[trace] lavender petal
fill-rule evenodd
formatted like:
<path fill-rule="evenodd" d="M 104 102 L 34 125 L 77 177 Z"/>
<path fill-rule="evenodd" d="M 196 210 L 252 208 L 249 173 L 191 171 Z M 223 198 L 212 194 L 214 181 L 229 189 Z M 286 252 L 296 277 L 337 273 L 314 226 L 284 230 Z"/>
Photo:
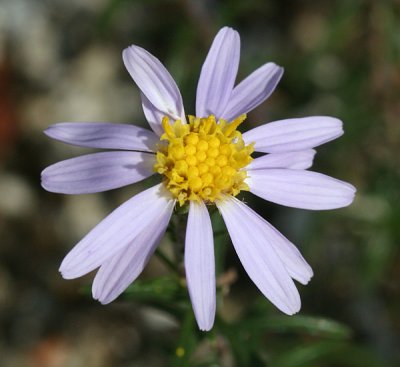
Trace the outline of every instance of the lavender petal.
<path fill-rule="evenodd" d="M 211 329 L 214 322 L 216 306 L 215 262 L 214 257 L 214 250 L 213 235 L 210 218 L 205 204 L 201 201 L 198 203 L 191 200 L 186 233 L 185 248 L 185 265 L 186 277 L 190 296 L 193 308 L 199 328 L 206 331 Z"/>
<path fill-rule="evenodd" d="M 116 254 L 128 246 L 133 240 L 137 236 L 144 230 L 153 223 L 155 217 L 161 212 L 174 206 L 175 201 L 170 194 L 161 183 L 146 190 L 138 194 L 117 208 L 86 235 L 69 253 L 64 259 L 60 267 L 60 272 L 65 279 L 71 279 L 79 277 L 95 269 L 110 259 Z"/>
<path fill-rule="evenodd" d="M 264 295 L 278 308 L 283 312 L 290 315 L 298 312 L 301 306 L 299 294 L 295 286 L 293 281 L 285 267 L 283 262 L 269 242 L 264 232 L 265 228 L 258 223 L 248 219 L 244 212 L 243 206 L 245 205 L 235 198 L 225 198 L 217 203 L 218 208 L 222 215 L 234 246 L 240 260 L 248 275 Z"/>
<path fill-rule="evenodd" d="M 354 199 L 356 189 L 350 184 L 319 173 L 301 170 L 277 169 L 266 169 L 249 171 L 249 176 L 246 180 L 252 193 L 264 199 L 278 204 L 297 208 L 315 210 L 323 210 L 339 208 L 350 205 Z"/>
<path fill-rule="evenodd" d="M 196 103 L 196 117 L 206 117 L 210 115 L 214 115 L 218 118 L 220 118 L 231 96 L 238 68 L 240 56 L 240 38 L 238 33 L 234 30 L 225 26 L 219 31 L 214 40 L 202 68 L 197 88 Z"/>
<path fill-rule="evenodd" d="M 272 168 L 304 169 L 307 169 L 311 167 L 313 163 L 313 159 L 316 153 L 316 151 L 312 149 L 307 150 L 284 153 L 275 153 L 267 154 L 263 156 L 256 158 L 246 167 L 246 170 L 254 170 Z"/>
<path fill-rule="evenodd" d="M 131 76 L 142 92 L 150 102 L 151 104 L 165 115 L 170 116 L 174 119 L 180 119 L 185 123 L 185 114 L 181 94 L 174 80 L 168 71 L 158 59 L 142 48 L 137 46 L 132 45 L 123 51 L 123 60 L 126 67 Z"/>
<path fill-rule="evenodd" d="M 337 138 L 343 134 L 342 122 L 335 118 L 323 116 L 316 116 L 312 117 L 300 118 L 282 120 L 268 123 L 250 130 L 243 134 L 243 138 L 247 144 L 254 142 L 256 151 L 268 153 L 279 153 L 290 152 L 313 148 L 320 145 Z"/>
<path fill-rule="evenodd" d="M 173 208 L 172 203 L 163 208 L 143 230 L 133 239 L 131 243 L 102 264 L 95 277 L 92 288 L 93 297 L 98 300 L 103 304 L 109 303 L 116 299 L 141 273 L 155 250 L 164 234 L 172 214 Z"/>
<path fill-rule="evenodd" d="M 234 88 L 230 99 L 221 117 L 229 121 L 230 121 L 243 114 L 245 114 L 251 111 L 267 99 L 275 89 L 283 74 L 283 68 L 273 63 L 267 63 L 256 70 L 241 82 Z"/>
<path fill-rule="evenodd" d="M 62 161 L 48 167 L 43 171 L 41 176 L 42 182 L 42 187 L 51 192 L 70 194 L 83 194 L 101 192 L 125 186 L 142 180 L 148 177 L 154 173 L 153 167 L 156 161 L 154 154 L 138 152 L 117 151 L 115 152 L 105 152 L 90 154 Z"/>
<path fill-rule="evenodd" d="M 133 125 L 108 123 L 88 122 L 77 123 L 71 122 L 62 122 L 50 126 L 45 130 L 45 134 L 54 139 L 70 144 L 84 147 L 123 150 L 135 150 L 149 152 L 154 152 L 156 149 L 156 145 L 159 139 L 153 132 Z"/>

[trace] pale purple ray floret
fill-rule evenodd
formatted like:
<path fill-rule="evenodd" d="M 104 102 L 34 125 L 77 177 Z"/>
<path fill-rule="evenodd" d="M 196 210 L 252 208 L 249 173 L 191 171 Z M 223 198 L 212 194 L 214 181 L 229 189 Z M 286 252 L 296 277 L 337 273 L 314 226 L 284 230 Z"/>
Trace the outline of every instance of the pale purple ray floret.
<path fill-rule="evenodd" d="M 110 151 L 89 154 L 57 163 L 42 171 L 42 186 L 48 191 L 67 194 L 79 194 L 100 192 L 132 184 L 155 174 L 156 153 L 164 130 L 161 122 L 165 115 L 172 121 L 179 120 L 186 124 L 187 119 L 179 89 L 172 77 L 159 60 L 141 47 L 131 46 L 123 51 L 123 60 L 128 71 L 140 90 L 144 113 L 152 131 L 131 125 L 106 123 L 60 123 L 50 126 L 45 132 L 49 137 L 66 143 L 85 147 L 106 149 Z M 343 135 L 342 122 L 335 118 L 323 116 L 288 119 L 267 123 L 243 133 L 245 144 L 253 144 L 256 152 L 267 153 L 252 161 L 246 168 L 247 174 L 246 183 L 253 194 L 269 201 L 286 206 L 304 209 L 321 210 L 345 207 L 352 203 L 356 190 L 351 184 L 309 170 L 316 152 L 313 148 Z M 114 300 L 139 276 L 164 234 L 177 201 L 163 181 L 133 197 L 116 209 L 85 236 L 69 253 L 62 262 L 60 269 L 62 276 L 67 279 L 77 278 L 98 268 L 92 288 L 94 298 L 105 304 Z M 252 209 L 232 195 L 223 195 L 215 203 L 224 220 L 238 257 L 249 276 L 264 295 L 282 312 L 291 315 L 300 310 L 301 300 L 293 279 L 306 285 L 313 275 L 311 268 L 294 245 Z M 254 109 L 271 95 L 283 74 L 283 68 L 267 62 L 235 86 L 240 54 L 240 37 L 235 30 L 224 26 L 216 35 L 200 73 L 196 98 L 196 117 L 212 116 L 229 121 Z M 201 330 L 210 330 L 213 326 L 216 309 L 216 288 L 213 237 L 211 222 L 207 207 L 210 203 L 190 199 L 184 259 L 188 290 L 198 325 Z"/>

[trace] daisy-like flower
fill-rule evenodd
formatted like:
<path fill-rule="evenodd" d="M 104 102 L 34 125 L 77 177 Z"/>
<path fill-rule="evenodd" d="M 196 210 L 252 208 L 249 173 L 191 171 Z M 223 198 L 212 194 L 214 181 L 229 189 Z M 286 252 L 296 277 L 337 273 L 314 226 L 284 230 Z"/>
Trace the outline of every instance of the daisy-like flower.
<path fill-rule="evenodd" d="M 259 215 L 235 197 L 243 190 L 275 203 L 291 207 L 315 210 L 333 209 L 347 206 L 353 201 L 355 189 L 352 185 L 324 175 L 306 170 L 311 166 L 315 152 L 312 148 L 339 137 L 343 133 L 341 120 L 322 116 L 289 119 L 271 122 L 242 133 L 237 130 L 249 112 L 268 98 L 275 88 L 283 73 L 283 69 L 273 63 L 266 63 L 234 87 L 239 63 L 240 39 L 236 30 L 225 27 L 216 35 L 202 68 L 197 88 L 195 116 L 186 116 L 180 92 L 174 80 L 159 60 L 141 47 L 131 46 L 123 51 L 123 61 L 132 78 L 140 89 L 144 113 L 152 131 L 131 125 L 104 123 L 60 123 L 50 126 L 45 132 L 49 137 L 66 143 L 85 147 L 109 149 L 113 151 L 90 154 L 56 163 L 42 172 L 42 185 L 48 191 L 67 194 L 79 194 L 100 192 L 132 184 L 154 174 L 160 175 L 161 182 L 133 197 L 116 209 L 93 229 L 70 251 L 61 264 L 60 271 L 65 279 L 77 278 L 98 268 L 92 287 L 93 297 L 105 305 L 118 297 L 141 273 L 165 232 L 175 206 L 189 205 L 184 260 L 188 288 L 197 323 L 202 331 L 211 329 L 214 321 L 216 305 L 216 294 L 213 234 L 207 206 L 216 205 L 224 220 L 235 249 L 245 270 L 260 290 L 278 309 L 289 315 L 299 312 L 301 301 L 294 280 L 306 285 L 314 273 L 295 246 Z M 254 151 L 268 153 L 254 159 L 250 156 Z"/>

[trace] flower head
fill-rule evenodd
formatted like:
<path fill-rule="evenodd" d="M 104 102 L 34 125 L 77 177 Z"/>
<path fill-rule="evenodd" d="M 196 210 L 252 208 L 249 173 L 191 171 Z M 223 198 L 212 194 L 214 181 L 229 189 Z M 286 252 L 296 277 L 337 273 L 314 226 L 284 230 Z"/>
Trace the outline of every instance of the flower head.
<path fill-rule="evenodd" d="M 153 174 L 161 175 L 162 182 L 134 196 L 115 210 L 83 238 L 67 255 L 61 265 L 60 270 L 64 278 L 69 279 L 79 277 L 99 267 L 93 283 L 93 296 L 104 304 L 114 300 L 137 278 L 153 253 L 165 231 L 175 206 L 189 205 L 185 245 L 185 268 L 189 292 L 198 325 L 203 330 L 211 330 L 215 315 L 215 272 L 212 228 L 207 205 L 216 205 L 224 220 L 236 251 L 247 273 L 261 291 L 274 305 L 287 314 L 294 314 L 300 310 L 300 297 L 292 279 L 306 285 L 314 273 L 293 244 L 261 217 L 236 197 L 240 191 L 245 190 L 272 202 L 292 207 L 316 210 L 339 208 L 349 205 L 354 198 L 355 188 L 350 184 L 307 170 L 311 166 L 315 152 L 312 148 L 336 138 L 343 134 L 341 121 L 334 118 L 321 116 L 281 120 L 261 125 L 242 134 L 238 129 L 248 113 L 269 97 L 283 74 L 283 69 L 272 62 L 263 65 L 234 87 L 239 62 L 240 42 L 238 33 L 227 26 L 218 32 L 202 68 L 197 89 L 195 116 L 186 116 L 180 92 L 172 77 L 158 59 L 138 46 L 131 46 L 122 52 L 125 66 L 140 89 L 144 113 L 153 132 L 132 125 L 101 123 L 59 123 L 51 126 L 45 131 L 48 136 L 66 143 L 87 147 L 110 149 L 114 151 L 90 154 L 57 163 L 45 169 L 42 174 L 42 186 L 49 191 L 70 194 L 99 192 L 135 183 Z M 253 151 L 268 153 L 254 159 L 251 155 Z"/>
<path fill-rule="evenodd" d="M 179 119 L 171 125 L 167 116 L 163 118 L 162 125 L 165 131 L 160 139 L 168 142 L 167 146 L 160 149 L 157 153 L 157 162 L 155 169 L 157 173 L 164 175 L 164 184 L 181 205 L 190 200 L 216 203 L 214 201 L 221 200 L 225 194 L 236 196 L 242 190 L 249 190 L 248 185 L 244 182 L 247 176 L 245 168 L 252 160 L 251 154 L 254 150 L 252 144 L 246 145 L 240 132 L 235 129 L 245 119 L 244 115 L 229 123 L 222 119 L 217 122 L 215 116 L 212 115 L 206 118 L 197 118 L 189 115 L 189 124 L 183 124 Z"/>

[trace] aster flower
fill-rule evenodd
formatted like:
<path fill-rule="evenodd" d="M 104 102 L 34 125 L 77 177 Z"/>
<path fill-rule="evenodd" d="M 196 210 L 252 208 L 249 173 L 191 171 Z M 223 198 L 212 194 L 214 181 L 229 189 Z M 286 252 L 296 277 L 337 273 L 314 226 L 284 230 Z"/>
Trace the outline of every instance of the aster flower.
<path fill-rule="evenodd" d="M 45 133 L 52 138 L 72 145 L 113 150 L 80 156 L 57 163 L 45 169 L 42 174 L 42 185 L 48 191 L 67 194 L 96 193 L 132 184 L 154 174 L 160 175 L 161 182 L 131 198 L 115 210 L 86 235 L 69 253 L 62 262 L 60 269 L 62 276 L 67 279 L 77 278 L 98 268 L 92 287 L 93 297 L 105 305 L 118 297 L 141 273 L 165 232 L 175 206 L 189 205 L 189 210 L 186 233 L 184 261 L 188 288 L 199 329 L 208 330 L 213 326 L 216 306 L 215 270 L 212 226 L 207 206 L 216 205 L 223 218 L 235 249 L 247 273 L 263 294 L 280 310 L 290 315 L 300 310 L 300 297 L 293 280 L 306 285 L 314 273 L 296 247 L 258 214 L 236 197 L 242 189 L 271 202 L 291 207 L 315 210 L 321 210 L 345 207 L 353 201 L 355 188 L 349 184 L 307 169 L 311 167 L 316 147 L 342 135 L 342 122 L 335 118 L 322 116 L 288 119 L 268 123 L 241 134 L 238 129 L 248 113 L 268 98 L 275 88 L 283 73 L 283 69 L 273 63 L 266 63 L 234 87 L 239 63 L 240 41 L 238 32 L 225 26 L 216 36 L 202 68 L 197 89 L 195 116 L 185 115 L 181 94 L 174 80 L 160 61 L 141 47 L 131 46 L 123 51 L 123 60 L 128 71 L 140 90 L 144 113 L 152 131 L 131 125 L 104 123 L 60 123 L 50 126 Z M 254 151 L 267 154 L 255 159 L 251 156 Z"/>

